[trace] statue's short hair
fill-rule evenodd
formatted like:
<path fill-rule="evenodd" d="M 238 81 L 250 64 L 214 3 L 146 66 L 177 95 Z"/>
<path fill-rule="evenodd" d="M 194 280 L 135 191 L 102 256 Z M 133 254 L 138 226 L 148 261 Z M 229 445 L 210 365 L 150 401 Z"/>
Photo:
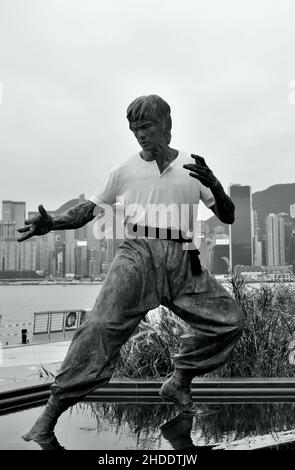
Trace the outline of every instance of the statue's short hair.
<path fill-rule="evenodd" d="M 171 140 L 171 131 L 172 125 L 171 114 L 170 116 L 171 111 L 170 107 L 166 101 L 157 95 L 145 95 L 137 98 L 128 106 L 127 111 L 127 118 L 130 124 L 136 121 L 146 120 L 150 120 L 162 126 L 163 132 L 167 137 L 168 145 Z"/>

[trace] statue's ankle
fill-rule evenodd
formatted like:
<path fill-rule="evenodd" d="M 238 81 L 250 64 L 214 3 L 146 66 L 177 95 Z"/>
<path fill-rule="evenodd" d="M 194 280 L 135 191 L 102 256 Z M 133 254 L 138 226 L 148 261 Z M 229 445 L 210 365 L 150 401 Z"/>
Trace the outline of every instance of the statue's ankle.
<path fill-rule="evenodd" d="M 182 369 L 175 369 L 173 376 L 175 378 L 176 382 L 185 387 L 190 387 L 192 380 L 195 374 L 188 370 Z"/>

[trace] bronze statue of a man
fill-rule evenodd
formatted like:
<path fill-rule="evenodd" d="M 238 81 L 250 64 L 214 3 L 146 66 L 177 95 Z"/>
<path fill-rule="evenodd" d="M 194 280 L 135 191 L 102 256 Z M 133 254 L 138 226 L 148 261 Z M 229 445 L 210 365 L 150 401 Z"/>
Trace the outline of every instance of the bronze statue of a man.
<path fill-rule="evenodd" d="M 70 209 L 62 215 L 51 217 L 42 206 L 38 206 L 40 215 L 26 222 L 26 226 L 18 231 L 25 232 L 19 242 L 35 235 L 44 235 L 51 230 L 74 229 L 85 225 L 104 209 L 105 204 L 113 205 L 119 196 L 124 200 L 125 217 L 124 222 L 128 230 L 117 251 L 91 313 L 91 317 L 76 332 L 61 368 L 51 388 L 51 396 L 42 414 L 24 439 L 42 443 L 54 438 L 54 427 L 60 414 L 94 389 L 107 383 L 111 379 L 121 348 L 147 313 L 161 304 L 167 307 L 187 323 L 188 331 L 181 339 L 180 351 L 174 358 L 175 372 L 163 385 L 159 393 L 164 399 L 171 400 L 182 410 L 193 412 L 193 403 L 190 391 L 191 380 L 225 364 L 243 330 L 243 314 L 230 294 L 200 265 L 196 250 L 183 249 L 192 241 L 191 235 L 194 219 L 192 208 L 202 200 L 222 222 L 230 224 L 234 223 L 234 204 L 226 194 L 221 184 L 202 157 L 171 148 L 171 125 L 170 106 L 156 94 L 137 98 L 128 106 L 127 113 L 129 125 L 142 150 L 127 160 L 113 167 L 106 181 L 97 188 L 89 200 Z M 169 207 L 169 217 L 162 217 L 158 208 Z M 189 209 L 179 215 L 179 209 L 182 205 Z"/>

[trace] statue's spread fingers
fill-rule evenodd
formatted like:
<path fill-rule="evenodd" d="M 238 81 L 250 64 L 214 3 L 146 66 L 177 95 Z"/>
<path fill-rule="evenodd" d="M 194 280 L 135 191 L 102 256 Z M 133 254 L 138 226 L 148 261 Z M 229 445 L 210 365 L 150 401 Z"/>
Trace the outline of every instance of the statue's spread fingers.
<path fill-rule="evenodd" d="M 191 157 L 195 159 L 196 160 L 197 160 L 201 163 L 205 163 L 205 159 L 202 157 L 198 155 L 192 154 L 191 153 Z"/>
<path fill-rule="evenodd" d="M 186 164 L 188 165 L 183 165 L 184 168 L 191 171 L 201 175 L 201 176 L 205 177 L 206 175 L 207 170 L 206 169 L 196 165 L 192 164 Z"/>
<path fill-rule="evenodd" d="M 16 240 L 19 242 L 20 242 L 24 241 L 34 236 L 34 230 L 30 230 L 26 235 Z"/>
<path fill-rule="evenodd" d="M 44 217 L 48 217 L 48 216 L 47 212 L 42 204 L 38 206 L 38 210 L 40 214 Z"/>
<path fill-rule="evenodd" d="M 200 175 L 198 173 L 194 172 L 190 172 L 189 175 L 199 180 L 200 180 Z"/>
<path fill-rule="evenodd" d="M 190 170 L 194 170 L 193 171 L 198 168 L 197 167 L 195 164 L 194 164 L 187 164 L 183 165 L 183 168 Z"/>
<path fill-rule="evenodd" d="M 195 161 L 198 166 L 205 166 L 207 165 L 204 158 L 200 156 L 191 154 L 192 158 L 194 158 Z"/>
<path fill-rule="evenodd" d="M 24 227 L 17 230 L 20 234 L 21 233 L 29 231 L 31 228 L 32 227 L 27 226 L 29 227 Z"/>
<path fill-rule="evenodd" d="M 25 225 L 31 225 L 32 223 L 32 219 L 26 219 L 24 222 Z"/>

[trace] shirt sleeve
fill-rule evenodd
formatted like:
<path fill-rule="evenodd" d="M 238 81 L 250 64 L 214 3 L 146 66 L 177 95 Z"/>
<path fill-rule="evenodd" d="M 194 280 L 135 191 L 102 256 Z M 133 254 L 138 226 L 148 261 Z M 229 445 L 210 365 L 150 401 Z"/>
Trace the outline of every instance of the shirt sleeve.
<path fill-rule="evenodd" d="M 89 200 L 98 205 L 101 203 L 106 204 L 112 205 L 116 202 L 116 198 L 118 195 L 118 187 L 119 189 L 118 180 L 118 172 L 116 167 L 113 167 L 109 174 L 101 184 L 97 186 Z"/>
<path fill-rule="evenodd" d="M 203 202 L 207 208 L 209 208 L 216 203 L 213 195 L 210 189 L 202 184 L 201 182 L 200 184 L 200 198 Z"/>

